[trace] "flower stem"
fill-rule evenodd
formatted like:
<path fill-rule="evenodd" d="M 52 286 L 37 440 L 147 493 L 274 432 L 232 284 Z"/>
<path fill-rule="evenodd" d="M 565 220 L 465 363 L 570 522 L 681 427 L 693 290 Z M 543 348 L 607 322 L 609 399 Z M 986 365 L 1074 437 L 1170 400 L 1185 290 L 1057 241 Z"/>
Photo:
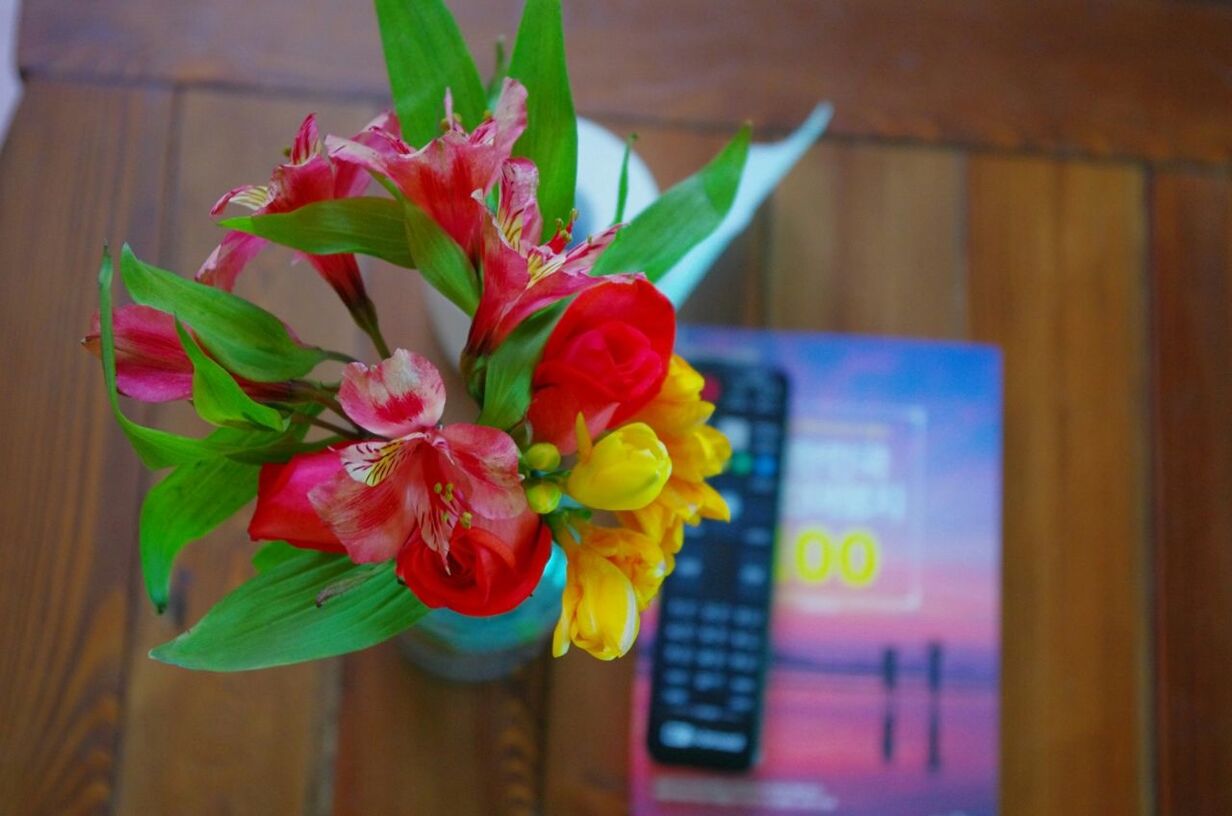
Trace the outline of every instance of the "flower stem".
<path fill-rule="evenodd" d="M 359 439 L 363 437 L 355 430 L 346 428 L 319 417 L 309 417 L 307 421 L 313 425 L 332 432 L 347 439 Z"/>

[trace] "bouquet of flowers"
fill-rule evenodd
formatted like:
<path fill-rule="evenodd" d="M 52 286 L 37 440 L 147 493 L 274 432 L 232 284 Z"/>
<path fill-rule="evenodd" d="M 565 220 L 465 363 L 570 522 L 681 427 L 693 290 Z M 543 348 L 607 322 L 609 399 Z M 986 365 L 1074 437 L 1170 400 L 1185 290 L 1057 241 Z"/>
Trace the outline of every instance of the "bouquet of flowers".
<path fill-rule="evenodd" d="M 147 493 L 141 513 L 140 550 L 146 589 L 160 612 L 168 601 L 172 561 L 180 550 L 256 500 L 249 524 L 256 575 L 221 600 L 192 629 L 151 652 L 156 659 L 194 669 L 242 670 L 320 658 L 371 646 L 406 629 L 433 607 L 484 617 L 513 610 L 536 588 L 555 542 L 568 560 L 554 655 L 573 644 L 604 660 L 626 654 L 637 635 L 640 615 L 672 569 L 685 525 L 729 516 L 724 501 L 705 481 L 722 470 L 731 451 L 724 436 L 705 423 L 714 407 L 701 399 L 702 378 L 674 351 L 675 309 L 654 283 L 719 224 L 735 197 L 750 141 L 747 126 L 705 167 L 631 220 L 587 237 L 573 235 L 578 133 L 566 71 L 559 0 L 527 0 L 511 59 L 483 84 L 453 19 L 439 0 L 375 0 L 395 108 L 349 139 L 322 135 L 310 114 L 267 183 L 234 188 L 219 200 L 214 215 L 235 204 L 252 212 L 220 222 L 226 233 L 191 281 L 141 261 L 125 246 L 117 267 L 132 304 L 112 306 L 113 262 L 105 253 L 99 277 L 100 312 L 85 345 L 99 356 L 116 420 L 147 467 L 171 471 Z M 355 256 L 367 255 L 415 271 L 471 318 L 459 365 L 466 389 L 478 412 L 475 422 L 441 424 L 447 394 L 439 370 L 421 354 L 386 341 Z M 247 264 L 270 242 L 290 247 L 333 288 L 374 347 L 368 362 L 316 346 L 267 310 L 231 292 Z M 149 402 L 189 399 L 199 418 L 217 429 L 199 439 L 144 426 L 123 414 L 120 395 Z"/>

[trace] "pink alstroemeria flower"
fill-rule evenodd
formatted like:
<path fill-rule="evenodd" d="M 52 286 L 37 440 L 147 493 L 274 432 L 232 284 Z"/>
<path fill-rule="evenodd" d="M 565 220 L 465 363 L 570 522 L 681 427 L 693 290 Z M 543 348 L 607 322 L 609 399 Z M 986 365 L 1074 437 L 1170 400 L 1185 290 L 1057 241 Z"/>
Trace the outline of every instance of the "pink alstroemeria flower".
<path fill-rule="evenodd" d="M 494 114 L 467 134 L 453 115 L 450 95 L 445 98 L 447 131 L 419 150 L 414 150 L 392 134 L 373 131 L 387 141 L 388 149 L 380 151 L 354 141 L 329 139 L 331 155 L 338 163 L 351 162 L 390 179 L 400 192 L 437 222 L 482 269 L 483 288 L 466 347 L 470 357 L 484 354 L 497 347 L 522 320 L 539 310 L 600 281 L 589 274 L 600 253 L 613 241 L 617 228 L 611 228 L 567 252 L 570 225 L 559 225 L 552 239 L 540 246 L 544 225 L 536 198 L 539 176 L 535 164 L 524 158 L 510 158 L 511 150 L 526 126 L 526 89 L 514 79 L 506 79 Z M 500 182 L 499 209 L 494 219 L 485 202 L 490 191 Z"/>
<path fill-rule="evenodd" d="M 391 357 L 371 368 L 357 362 L 346 366 L 337 399 L 349 417 L 366 430 L 385 439 L 354 443 L 338 450 L 344 470 L 309 492 L 309 500 L 355 562 L 382 562 L 398 557 L 405 547 L 428 547 L 448 566 L 450 540 L 458 526 L 468 530 L 481 518 L 488 521 L 514 518 L 528 509 L 518 474 L 518 449 L 512 438 L 496 428 L 469 424 L 437 425 L 444 407 L 445 389 L 437 369 L 423 357 L 399 348 Z"/>
<path fill-rule="evenodd" d="M 407 199 L 424 211 L 474 259 L 478 258 L 483 226 L 492 220 L 484 199 L 500 178 L 503 165 L 526 126 L 526 89 L 516 80 L 506 78 L 494 112 L 468 134 L 452 111 L 452 98 L 447 91 L 445 99 L 445 132 L 419 150 L 414 149 L 389 130 L 376 127 L 363 134 L 367 140 L 327 138 L 331 157 L 339 163 L 347 163 L 387 177 Z M 384 150 L 374 144 L 374 140 L 384 141 Z"/>
<path fill-rule="evenodd" d="M 146 402 L 158 403 L 192 398 L 193 366 L 179 339 L 173 316 L 148 306 L 127 305 L 113 309 L 113 320 L 117 390 L 123 395 Z M 237 382 L 250 396 L 272 400 L 287 399 L 293 390 L 289 383 L 256 383 L 237 377 Z M 97 312 L 92 315 L 90 332 L 82 339 L 82 345 L 96 357 L 101 357 L 101 345 L 99 316 Z"/>
<path fill-rule="evenodd" d="M 614 226 L 565 251 L 570 238 L 569 226 L 561 225 L 550 242 L 540 245 L 543 223 L 537 202 L 538 169 L 527 159 L 509 159 L 503 166 L 498 210 L 495 224 L 485 228 L 483 254 L 483 288 L 467 342 L 467 353 L 472 356 L 488 353 L 501 343 L 522 321 L 538 310 L 604 281 L 590 275 L 593 264 L 613 240 L 619 227 Z"/>
<path fill-rule="evenodd" d="M 279 165 L 266 185 L 245 185 L 232 189 L 222 196 L 210 211 L 212 215 L 219 215 L 229 203 L 241 204 L 260 215 L 290 212 L 316 202 L 362 195 L 372 179 L 360 166 L 333 162 L 325 152 L 314 114 L 309 114 L 302 123 L 293 142 L 288 162 Z M 375 313 L 364 286 L 355 257 L 349 254 L 303 255 L 337 293 L 366 331 L 375 327 Z M 199 281 L 229 291 L 244 268 L 268 243 L 268 239 L 230 230 L 203 264 L 196 276 Z M 379 149 L 386 141 L 373 135 L 377 130 L 383 133 L 397 133 L 398 123 L 393 114 L 387 111 L 371 122 L 355 139 Z"/>

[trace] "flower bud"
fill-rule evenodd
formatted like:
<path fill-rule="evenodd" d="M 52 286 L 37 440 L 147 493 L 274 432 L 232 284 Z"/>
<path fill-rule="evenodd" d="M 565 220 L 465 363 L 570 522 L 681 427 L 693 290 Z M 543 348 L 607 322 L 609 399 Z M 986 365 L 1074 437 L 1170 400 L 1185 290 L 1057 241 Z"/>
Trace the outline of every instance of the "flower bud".
<path fill-rule="evenodd" d="M 643 508 L 657 497 L 671 474 L 672 462 L 666 448 L 649 426 L 643 423 L 633 423 L 616 429 L 592 445 L 583 418 L 579 413 L 577 424 L 579 463 L 573 468 L 566 485 L 569 495 L 584 505 L 597 509 L 617 511 Z"/>
<path fill-rule="evenodd" d="M 523 455 L 523 459 L 527 466 L 537 471 L 553 471 L 560 467 L 561 459 L 560 450 L 550 442 L 540 442 L 530 446 Z"/>
<path fill-rule="evenodd" d="M 525 490 L 528 504 L 535 513 L 542 515 L 550 513 L 556 509 L 562 497 L 562 492 L 559 486 L 553 482 L 537 481 L 528 484 Z"/>

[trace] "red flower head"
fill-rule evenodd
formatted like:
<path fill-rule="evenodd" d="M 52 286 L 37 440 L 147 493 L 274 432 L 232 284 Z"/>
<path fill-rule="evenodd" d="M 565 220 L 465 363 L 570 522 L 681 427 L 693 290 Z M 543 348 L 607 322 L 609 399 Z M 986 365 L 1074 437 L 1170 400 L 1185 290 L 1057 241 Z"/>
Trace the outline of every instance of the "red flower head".
<path fill-rule="evenodd" d="M 288 162 L 278 166 L 267 185 L 244 185 L 231 190 L 221 197 L 210 212 L 217 216 L 231 201 L 246 206 L 259 215 L 289 212 L 315 202 L 363 195 L 371 180 L 362 169 L 353 165 L 334 162 L 325 154 L 314 115 L 310 114 L 302 123 L 293 143 Z M 269 243 L 266 238 L 233 231 L 228 232 L 197 273 L 198 281 L 230 291 L 242 269 Z M 338 294 L 362 325 L 374 320 L 370 302 L 364 288 L 355 257 L 351 254 L 303 255 Z M 393 114 L 387 112 L 377 118 L 355 138 L 378 147 L 384 145 L 384 140 L 373 135 L 375 129 L 398 131 L 398 126 Z"/>
<path fill-rule="evenodd" d="M 438 371 L 426 359 L 401 349 L 372 369 L 356 362 L 346 367 L 338 398 L 348 416 L 381 439 L 354 443 L 339 450 L 297 457 L 286 465 L 264 467 L 258 504 L 250 530 L 255 538 L 285 538 L 301 546 L 330 550 L 335 540 L 356 563 L 397 560 L 400 577 L 429 605 L 445 605 L 468 614 L 496 614 L 510 609 L 526 597 L 538 581 L 550 549 L 550 536 L 527 506 L 518 471 L 518 448 L 508 435 L 494 428 L 464 423 L 437 427 L 444 405 L 445 390 Z M 311 508 L 319 521 L 307 516 Z"/>
<path fill-rule="evenodd" d="M 350 165 L 388 177 L 405 197 L 425 212 L 473 258 L 477 255 L 484 224 L 492 219 L 483 200 L 500 178 L 503 165 L 526 126 L 526 89 L 514 79 L 506 79 L 494 113 L 468 134 L 453 115 L 451 99 L 447 92 L 445 100 L 447 131 L 417 151 L 393 134 L 377 128 L 368 131 L 369 143 L 364 145 L 357 140 L 328 139 L 331 155 L 337 162 Z M 372 139 L 383 143 L 375 146 Z"/>
<path fill-rule="evenodd" d="M 675 312 L 669 300 L 643 276 L 607 278 L 578 295 L 566 311 L 547 342 L 533 377 L 533 398 L 528 414 L 535 440 L 551 442 L 567 454 L 576 448 L 575 421 L 580 412 L 593 436 L 635 414 L 657 394 L 666 376 L 675 337 Z"/>

